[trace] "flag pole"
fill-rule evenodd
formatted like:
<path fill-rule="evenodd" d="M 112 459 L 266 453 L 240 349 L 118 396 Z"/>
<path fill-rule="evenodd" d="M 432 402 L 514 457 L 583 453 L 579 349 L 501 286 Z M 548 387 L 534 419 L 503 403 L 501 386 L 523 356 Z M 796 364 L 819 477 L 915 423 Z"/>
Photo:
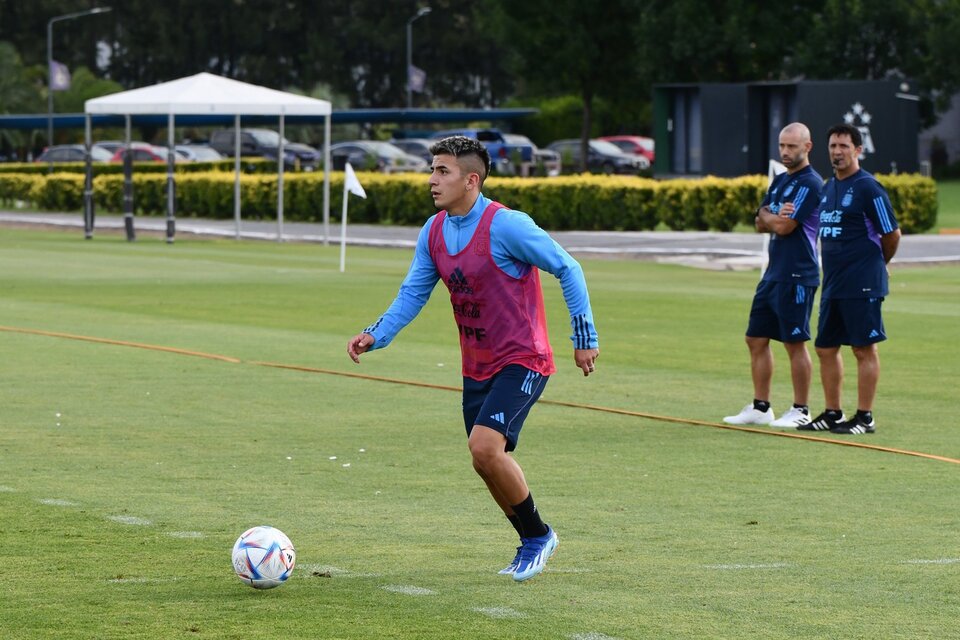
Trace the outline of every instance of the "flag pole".
<path fill-rule="evenodd" d="M 345 255 L 347 223 L 347 214 L 349 193 L 352 193 L 362 198 L 366 198 L 366 194 L 362 186 L 356 176 L 350 163 L 346 162 L 344 166 L 344 181 L 343 200 L 341 220 L 341 238 L 340 261 L 340 271 L 342 274 L 345 270 Z"/>
<path fill-rule="evenodd" d="M 349 192 L 348 180 L 345 180 L 344 183 L 341 222 L 340 253 L 340 273 L 345 273 L 345 255 L 346 243 L 347 221 L 347 215 Z"/>

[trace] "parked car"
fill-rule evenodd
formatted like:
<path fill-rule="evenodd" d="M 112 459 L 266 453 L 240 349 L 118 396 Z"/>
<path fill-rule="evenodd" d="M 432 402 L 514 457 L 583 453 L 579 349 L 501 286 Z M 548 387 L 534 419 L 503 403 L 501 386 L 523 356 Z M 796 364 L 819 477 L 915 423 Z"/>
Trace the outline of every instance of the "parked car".
<path fill-rule="evenodd" d="M 389 142 L 407 153 L 420 157 L 428 163 L 428 165 L 432 163 L 432 155 L 430 152 L 430 146 L 436 141 L 426 138 L 405 138 L 403 139 L 391 139 Z"/>
<path fill-rule="evenodd" d="M 650 168 L 649 161 L 642 157 L 624 153 L 617 147 L 610 142 L 594 139 L 589 139 L 588 144 L 587 170 L 593 173 L 618 174 L 639 174 L 642 170 Z M 566 139 L 553 142 L 547 148 L 560 153 L 563 171 L 569 173 L 575 173 L 580 171 L 581 145 L 581 139 Z"/>
<path fill-rule="evenodd" d="M 110 152 L 112 156 L 117 150 L 125 145 L 125 142 L 121 141 L 110 140 L 108 141 L 99 141 L 94 144 L 105 149 Z"/>
<path fill-rule="evenodd" d="M 224 156 L 208 145 L 192 144 L 187 145 L 176 145 L 175 150 L 188 160 L 196 162 L 210 162 L 222 160 Z"/>
<path fill-rule="evenodd" d="M 533 163 L 525 163 L 522 167 L 521 173 L 526 176 L 535 175 L 556 176 L 560 174 L 562 168 L 560 156 L 557 152 L 549 149 L 542 149 L 538 147 L 526 136 L 520 134 L 504 133 L 503 136 L 507 143 L 511 145 L 530 145 L 533 149 Z"/>
<path fill-rule="evenodd" d="M 56 145 L 46 148 L 34 161 L 38 163 L 53 163 L 84 162 L 86 150 L 84 145 L 78 144 L 69 144 L 65 145 Z M 107 150 L 94 144 L 91 148 L 91 157 L 93 162 L 109 162 L 111 159 L 111 153 Z"/>
<path fill-rule="evenodd" d="M 164 163 L 168 161 L 168 149 L 165 147 L 154 146 L 146 143 L 139 142 L 137 143 L 131 143 L 130 149 L 131 157 L 134 162 L 153 162 Z M 114 154 L 111 159 L 112 162 L 123 162 L 127 151 L 127 146 L 121 146 Z M 183 158 L 175 154 L 175 161 L 182 161 Z"/>
<path fill-rule="evenodd" d="M 602 136 L 597 139 L 604 140 L 613 143 L 624 152 L 644 156 L 649 162 L 651 166 L 655 162 L 655 144 L 652 138 L 642 136 L 624 135 L 617 135 L 613 136 Z"/>
<path fill-rule="evenodd" d="M 487 148 L 491 158 L 491 173 L 506 175 L 517 175 L 521 170 L 523 163 L 532 163 L 534 159 L 533 145 L 527 144 L 511 144 L 506 141 L 502 132 L 497 129 L 474 129 L 469 128 L 436 132 L 431 138 L 436 140 L 455 135 L 460 135 L 478 140 Z"/>
<path fill-rule="evenodd" d="M 240 129 L 240 155 L 244 157 L 258 156 L 277 161 L 280 138 L 279 134 L 271 129 Z M 290 142 L 284 138 L 284 166 L 289 169 L 298 167 L 304 171 L 313 171 L 322 165 L 321 153 L 316 149 L 306 144 Z M 224 156 L 233 157 L 235 145 L 235 129 L 225 129 L 212 132 L 210 139 L 210 146 Z"/>
<path fill-rule="evenodd" d="M 429 164 L 422 158 L 408 153 L 391 143 L 381 141 L 357 140 L 337 143 L 330 146 L 332 166 L 336 169 L 340 169 L 347 161 L 358 170 L 379 171 L 385 173 L 408 172 L 429 172 Z"/>

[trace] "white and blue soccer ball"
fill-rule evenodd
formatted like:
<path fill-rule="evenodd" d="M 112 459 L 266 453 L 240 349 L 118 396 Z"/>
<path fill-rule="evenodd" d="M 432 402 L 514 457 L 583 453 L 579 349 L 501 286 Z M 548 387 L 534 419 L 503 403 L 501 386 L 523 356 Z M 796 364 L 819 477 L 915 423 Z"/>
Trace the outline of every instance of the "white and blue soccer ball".
<path fill-rule="evenodd" d="M 256 589 L 270 589 L 281 585 L 290 577 L 294 569 L 296 560 L 296 551 L 289 538 L 280 530 L 270 526 L 257 526 L 247 530 L 237 540 L 232 551 L 232 559 L 234 570 L 241 581 Z"/>

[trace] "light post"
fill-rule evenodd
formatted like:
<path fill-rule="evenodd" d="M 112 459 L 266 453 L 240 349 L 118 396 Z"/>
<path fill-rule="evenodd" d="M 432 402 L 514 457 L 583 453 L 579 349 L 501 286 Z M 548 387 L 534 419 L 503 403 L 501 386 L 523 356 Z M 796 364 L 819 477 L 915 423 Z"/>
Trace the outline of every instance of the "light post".
<path fill-rule="evenodd" d="M 53 92 L 51 88 L 52 84 L 52 64 L 53 60 L 52 49 L 53 24 L 57 22 L 111 11 L 111 7 L 96 7 L 88 10 L 66 14 L 54 17 L 49 20 L 47 26 L 47 56 L 48 78 L 48 103 L 47 126 L 47 145 L 52 147 L 53 141 Z"/>
<path fill-rule="evenodd" d="M 407 21 L 406 28 L 406 40 L 407 48 L 406 52 L 407 74 L 407 98 L 406 105 L 408 109 L 412 107 L 412 76 L 411 72 L 412 64 L 412 25 L 414 21 L 421 17 L 430 13 L 431 7 L 421 7 L 414 16 Z"/>

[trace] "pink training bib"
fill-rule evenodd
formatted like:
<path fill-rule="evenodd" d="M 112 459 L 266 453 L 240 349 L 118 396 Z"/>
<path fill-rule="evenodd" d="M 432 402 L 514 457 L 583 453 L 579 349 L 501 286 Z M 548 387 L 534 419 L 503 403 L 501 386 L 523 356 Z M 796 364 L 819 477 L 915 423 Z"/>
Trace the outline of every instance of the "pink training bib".
<path fill-rule="evenodd" d="M 454 317 L 459 330 L 463 375 L 478 380 L 487 380 L 509 364 L 520 364 L 543 375 L 552 375 L 556 370 L 549 342 L 539 272 L 536 266 L 519 279 L 504 273 L 496 264 L 490 250 L 490 226 L 497 212 L 505 206 L 493 201 L 486 209 L 470 241 L 458 254 L 450 255 L 443 240 L 442 226 L 447 214 L 444 210 L 437 215 L 430 229 L 429 242 L 430 254 L 442 279 L 449 291 Z"/>

